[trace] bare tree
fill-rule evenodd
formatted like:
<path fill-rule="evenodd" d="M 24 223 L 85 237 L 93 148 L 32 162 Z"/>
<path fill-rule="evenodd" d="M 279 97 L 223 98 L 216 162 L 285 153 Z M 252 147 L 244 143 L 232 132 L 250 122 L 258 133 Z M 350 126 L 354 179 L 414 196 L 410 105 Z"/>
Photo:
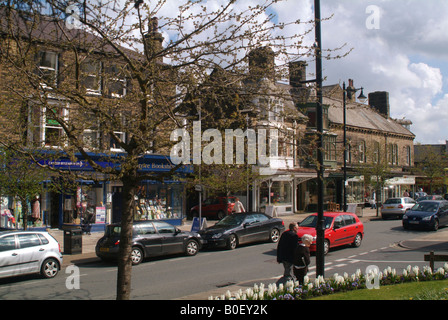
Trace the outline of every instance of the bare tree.
<path fill-rule="evenodd" d="M 169 139 L 172 129 L 184 127 L 183 116 L 177 108 L 185 98 L 196 99 L 197 86 L 208 78 L 212 70 L 219 66 L 232 74 L 231 80 L 213 84 L 227 89 L 247 76 L 247 55 L 252 49 L 268 45 L 277 53 L 278 77 L 291 58 L 297 58 L 301 52 L 307 53 L 311 49 L 302 47 L 303 34 L 283 32 L 301 21 L 275 22 L 268 9 L 279 1 L 267 0 L 252 6 L 245 6 L 238 1 L 224 1 L 218 6 L 206 6 L 205 1 L 149 1 L 88 0 L 72 1 L 49 0 L 45 2 L 37 0 L 20 1 L 10 0 L 0 2 L 0 58 L 2 77 L 2 94 L 0 100 L 0 116 L 3 126 L 0 132 L 0 142 L 7 148 L 13 148 L 28 156 L 41 166 L 48 166 L 29 151 L 52 148 L 56 156 L 63 155 L 74 160 L 79 153 L 97 173 L 107 174 L 110 180 L 120 180 L 123 184 L 123 209 L 117 284 L 117 299 L 129 299 L 131 294 L 131 276 L 132 264 L 130 258 L 133 220 L 135 207 L 134 199 L 141 181 L 163 179 L 164 175 L 138 173 L 138 159 L 147 152 L 167 154 L 174 143 Z M 51 121 L 54 130 L 43 136 L 38 124 L 43 119 Z M 105 154 L 103 159 L 120 165 L 102 166 L 92 154 Z M 312 30 L 314 23 L 305 23 Z"/>

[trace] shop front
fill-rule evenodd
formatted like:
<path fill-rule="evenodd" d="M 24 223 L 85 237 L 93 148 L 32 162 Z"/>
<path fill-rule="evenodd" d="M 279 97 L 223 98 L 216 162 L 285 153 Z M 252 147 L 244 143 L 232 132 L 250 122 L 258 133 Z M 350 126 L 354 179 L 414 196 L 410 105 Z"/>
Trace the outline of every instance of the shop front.
<path fill-rule="evenodd" d="M 122 207 L 122 183 L 118 181 L 112 181 L 106 176 L 95 172 L 80 155 L 75 162 L 65 158 L 49 161 L 43 159 L 42 164 L 48 164 L 60 170 L 77 171 L 86 176 L 90 176 L 93 180 L 74 180 L 69 182 L 50 177 L 42 183 L 42 193 L 25 204 L 28 208 L 28 228 L 57 228 L 62 229 L 64 225 L 80 225 L 88 223 L 92 232 L 104 230 L 106 223 L 117 222 L 121 221 Z M 186 216 L 185 187 L 184 183 L 174 179 L 161 182 L 146 180 L 142 182 L 135 200 L 136 207 L 134 220 L 158 219 L 167 221 L 175 225 L 180 225 Z M 0 227 L 23 228 L 23 217 L 24 211 L 20 202 L 10 197 L 2 197 Z M 174 166 L 168 157 L 160 155 L 144 155 L 139 160 L 139 173 L 165 173 L 170 171 Z M 176 170 L 176 176 L 181 176 L 192 172 L 192 166 L 184 166 Z M 97 161 L 103 165 L 112 165 L 107 161 Z M 100 156 L 104 159 L 104 155 L 91 155 L 94 159 Z"/>

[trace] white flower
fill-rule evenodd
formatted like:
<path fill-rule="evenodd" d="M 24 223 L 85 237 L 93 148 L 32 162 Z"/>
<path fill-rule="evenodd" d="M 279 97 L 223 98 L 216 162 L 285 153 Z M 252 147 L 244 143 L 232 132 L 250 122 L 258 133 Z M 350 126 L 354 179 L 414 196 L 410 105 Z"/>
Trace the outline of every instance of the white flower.
<path fill-rule="evenodd" d="M 417 277 L 419 274 L 419 267 L 418 266 L 414 266 L 412 269 L 412 271 Z"/>
<path fill-rule="evenodd" d="M 283 291 L 284 289 L 284 285 L 285 284 L 281 283 L 280 282 L 278 291 Z"/>
<path fill-rule="evenodd" d="M 306 276 L 304 277 L 304 281 L 303 285 L 307 285 L 309 283 L 309 279 L 310 280 L 308 276 Z"/>
<path fill-rule="evenodd" d="M 227 290 L 227 292 L 225 294 L 226 299 L 229 299 L 227 300 L 231 299 L 232 295 L 230 291 L 231 290 Z"/>

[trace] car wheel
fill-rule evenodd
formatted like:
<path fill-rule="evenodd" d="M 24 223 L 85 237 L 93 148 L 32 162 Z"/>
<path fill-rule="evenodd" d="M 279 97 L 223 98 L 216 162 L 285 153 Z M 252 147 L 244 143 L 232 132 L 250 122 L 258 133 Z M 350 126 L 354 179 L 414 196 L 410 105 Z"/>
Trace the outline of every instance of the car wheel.
<path fill-rule="evenodd" d="M 232 234 L 229 237 L 228 241 L 227 242 L 227 249 L 233 250 L 237 247 L 237 243 L 238 243 L 236 235 Z"/>
<path fill-rule="evenodd" d="M 435 218 L 432 230 L 435 231 L 437 231 L 439 227 L 439 221 L 436 219 Z"/>
<path fill-rule="evenodd" d="M 131 257 L 132 265 L 137 265 L 141 263 L 143 259 L 143 251 L 138 247 L 132 247 L 131 252 Z"/>
<path fill-rule="evenodd" d="M 330 244 L 329 240 L 325 239 L 324 242 L 324 249 L 323 251 L 324 255 L 327 255 L 330 249 Z"/>
<path fill-rule="evenodd" d="M 41 268 L 41 275 L 45 278 L 51 278 L 55 277 L 58 273 L 60 268 L 59 262 L 55 259 L 53 258 L 49 258 L 44 261 Z"/>
<path fill-rule="evenodd" d="M 270 233 L 270 241 L 273 243 L 275 243 L 279 241 L 280 236 L 280 232 L 277 228 L 273 228 Z"/>
<path fill-rule="evenodd" d="M 360 246 L 362 242 L 362 236 L 359 232 L 355 237 L 354 241 L 352 245 L 354 246 L 352 247 L 360 247 Z"/>
<path fill-rule="evenodd" d="M 186 245 L 186 254 L 189 256 L 193 256 L 197 254 L 199 250 L 199 246 L 197 241 L 193 240 L 189 240 Z"/>
<path fill-rule="evenodd" d="M 224 212 L 221 210 L 217 213 L 217 219 L 220 220 L 224 218 L 225 216 Z"/>

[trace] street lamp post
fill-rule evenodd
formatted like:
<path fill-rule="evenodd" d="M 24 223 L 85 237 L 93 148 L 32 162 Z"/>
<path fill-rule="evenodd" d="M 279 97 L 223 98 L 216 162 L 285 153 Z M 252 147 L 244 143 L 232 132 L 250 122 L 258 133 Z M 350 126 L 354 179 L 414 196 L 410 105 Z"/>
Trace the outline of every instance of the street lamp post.
<path fill-rule="evenodd" d="M 347 196 L 346 192 L 347 178 L 347 147 L 346 124 L 346 98 L 351 99 L 354 94 L 361 89 L 361 92 L 357 99 L 363 103 L 368 99 L 364 95 L 362 87 L 357 89 L 350 87 L 346 88 L 346 85 L 344 81 L 343 86 L 343 139 L 344 147 L 343 170 L 343 211 L 346 212 L 347 208 Z"/>
<path fill-rule="evenodd" d="M 316 236 L 316 275 L 324 277 L 324 240 L 325 228 L 323 212 L 324 183 L 323 142 L 323 108 L 322 85 L 322 55 L 321 32 L 320 0 L 314 0 L 315 20 L 315 33 L 316 67 L 316 82 L 317 104 L 316 108 L 318 139 L 317 157 L 318 163 L 317 177 L 318 181 L 318 200 L 317 213 Z"/>

